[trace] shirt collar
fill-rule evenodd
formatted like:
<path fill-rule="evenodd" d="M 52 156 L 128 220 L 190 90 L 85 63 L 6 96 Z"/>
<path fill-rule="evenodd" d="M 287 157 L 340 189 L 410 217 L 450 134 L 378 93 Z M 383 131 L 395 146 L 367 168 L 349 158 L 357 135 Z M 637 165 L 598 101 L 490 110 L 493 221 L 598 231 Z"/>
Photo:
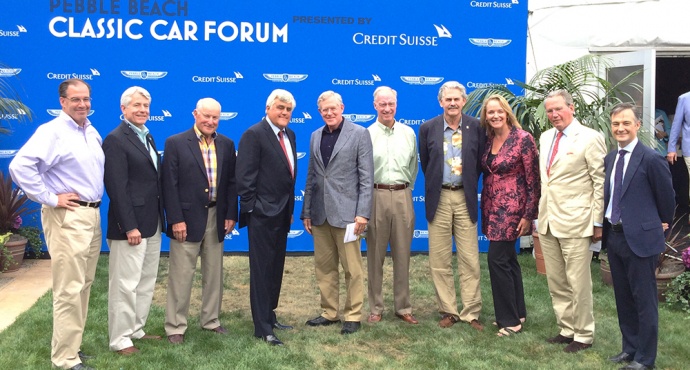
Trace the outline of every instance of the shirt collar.
<path fill-rule="evenodd" d="M 324 125 L 323 131 L 328 134 L 334 133 L 336 132 L 340 132 L 344 124 L 344 118 L 343 118 L 337 128 L 331 132 L 328 127 L 328 125 Z"/>
<path fill-rule="evenodd" d="M 128 119 L 124 119 L 124 120 L 133 131 L 140 136 L 145 137 L 149 134 L 149 129 L 144 125 L 142 125 L 141 129 L 127 120 Z"/>
<path fill-rule="evenodd" d="M 444 127 L 444 131 L 449 128 L 452 130 L 453 130 L 448 124 L 445 118 L 445 116 L 443 116 Z M 458 125 L 458 130 L 460 130 L 462 125 L 462 115 Z"/>
<path fill-rule="evenodd" d="M 272 122 L 267 115 L 265 118 L 269 125 L 273 131 L 275 135 L 278 135 L 279 132 L 283 130 L 279 128 L 279 127 L 272 123 Z"/>
<path fill-rule="evenodd" d="M 61 110 L 60 113 L 59 117 L 75 128 L 80 128 L 80 126 L 65 112 Z M 90 126 L 91 126 L 91 122 L 87 117 L 86 119 L 83 128 L 84 129 L 85 129 Z"/>
<path fill-rule="evenodd" d="M 200 132 L 196 126 L 197 125 L 193 125 L 193 127 L 195 134 L 200 142 L 201 141 L 202 141 L 203 134 Z M 215 130 L 211 136 L 213 140 L 214 139 L 215 139 L 217 135 L 217 133 Z"/>
<path fill-rule="evenodd" d="M 632 153 L 637 144 L 638 144 L 639 140 L 638 138 L 634 138 L 633 141 L 624 147 L 620 147 L 620 145 L 618 145 L 619 152 L 622 149 L 629 153 Z"/>

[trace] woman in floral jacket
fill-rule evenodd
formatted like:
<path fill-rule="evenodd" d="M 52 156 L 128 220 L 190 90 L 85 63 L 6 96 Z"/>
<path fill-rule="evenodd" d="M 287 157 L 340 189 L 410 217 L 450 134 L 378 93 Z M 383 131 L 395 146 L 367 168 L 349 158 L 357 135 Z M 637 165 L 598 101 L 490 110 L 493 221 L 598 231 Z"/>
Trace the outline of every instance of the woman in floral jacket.
<path fill-rule="evenodd" d="M 481 124 L 487 131 L 487 144 L 482 159 L 484 178 L 481 201 L 482 217 L 482 230 L 490 242 L 489 246 L 488 261 L 496 319 L 496 323 L 499 328 L 498 336 L 507 336 L 521 332 L 526 315 L 522 278 L 515 248 L 517 237 L 530 234 L 532 221 L 537 218 L 540 193 L 540 178 L 538 166 L 538 153 L 533 137 L 522 129 L 505 98 L 499 95 L 491 95 L 484 101 L 480 118 Z"/>

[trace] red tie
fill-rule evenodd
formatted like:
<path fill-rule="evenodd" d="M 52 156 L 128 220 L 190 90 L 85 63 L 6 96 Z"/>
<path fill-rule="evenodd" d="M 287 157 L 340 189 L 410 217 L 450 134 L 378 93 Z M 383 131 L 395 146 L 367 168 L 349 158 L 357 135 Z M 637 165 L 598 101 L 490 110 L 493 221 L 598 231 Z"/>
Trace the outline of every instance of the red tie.
<path fill-rule="evenodd" d="M 555 142 L 552 151 L 552 153 L 547 166 L 547 176 L 550 176 L 550 168 L 555 157 L 558 151 L 559 142 L 561 138 L 563 135 L 562 131 L 558 131 Z"/>
<path fill-rule="evenodd" d="M 284 140 L 284 135 L 282 129 L 278 134 L 281 147 L 286 157 L 291 174 L 291 177 L 294 178 L 294 174 L 287 151 L 286 146 Z"/>

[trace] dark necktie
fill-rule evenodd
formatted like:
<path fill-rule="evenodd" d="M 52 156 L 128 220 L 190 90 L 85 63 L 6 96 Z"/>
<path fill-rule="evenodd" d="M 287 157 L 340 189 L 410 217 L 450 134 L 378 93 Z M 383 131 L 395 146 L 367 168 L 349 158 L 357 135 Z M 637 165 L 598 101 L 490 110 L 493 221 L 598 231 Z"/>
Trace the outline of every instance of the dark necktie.
<path fill-rule="evenodd" d="M 558 151 L 559 143 L 562 136 L 563 136 L 563 132 L 559 131 L 557 134 L 555 142 L 552 151 L 552 153 L 547 166 L 547 176 L 550 176 L 550 168 L 555 157 Z"/>
<path fill-rule="evenodd" d="M 613 224 L 619 223 L 621 218 L 620 201 L 622 190 L 623 175 L 624 165 L 624 156 L 628 153 L 624 150 L 620 150 L 618 160 L 616 164 L 615 172 L 614 177 L 614 186 L 612 204 L 612 209 L 610 222 Z"/>
<path fill-rule="evenodd" d="M 294 175 L 291 163 L 288 154 L 284 140 L 284 133 L 281 129 L 278 134 L 281 147 L 284 153 L 287 160 L 288 166 L 290 170 L 291 174 L 291 175 L 294 179 Z"/>

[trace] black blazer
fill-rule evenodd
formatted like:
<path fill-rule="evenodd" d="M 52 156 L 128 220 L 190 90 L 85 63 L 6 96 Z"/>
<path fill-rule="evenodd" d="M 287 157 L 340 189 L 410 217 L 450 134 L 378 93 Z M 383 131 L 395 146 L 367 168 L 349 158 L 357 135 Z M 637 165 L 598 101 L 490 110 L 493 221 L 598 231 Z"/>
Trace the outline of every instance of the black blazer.
<path fill-rule="evenodd" d="M 208 182 L 204 162 L 195 131 L 191 129 L 169 137 L 166 141 L 162 168 L 163 190 L 168 237 L 173 238 L 172 225 L 184 221 L 187 227 L 187 241 L 198 242 L 202 240 L 206 226 L 208 211 Z M 225 235 L 224 220 L 237 220 L 237 195 L 235 183 L 235 168 L 236 156 L 234 142 L 226 136 L 218 133 L 215 139 L 218 172 L 217 185 L 217 219 L 218 241 L 223 242 Z"/>
<path fill-rule="evenodd" d="M 288 128 L 284 129 L 290 142 L 295 165 L 295 179 L 291 176 L 289 164 L 276 135 L 267 121 L 263 119 L 246 130 L 240 141 L 236 173 L 238 194 L 240 198 L 240 209 L 239 228 L 246 226 L 248 221 L 249 212 L 271 218 L 285 211 L 292 215 L 294 208 L 294 191 L 297 168 L 296 142 L 294 132 Z"/>
<path fill-rule="evenodd" d="M 146 146 L 142 143 L 136 133 L 130 128 L 126 122 L 122 121 L 104 140 L 102 146 L 105 156 L 105 171 L 104 178 L 105 188 L 110 199 L 108 214 L 106 238 L 114 240 L 127 240 L 126 232 L 137 228 L 144 239 L 153 236 L 157 230 L 159 223 L 163 227 L 164 218 L 161 194 L 160 159 L 153 138 L 149 135 L 150 142 L 157 155 L 158 172 Z"/>
<path fill-rule="evenodd" d="M 663 157 L 656 151 L 638 142 L 630 156 L 627 168 L 624 174 L 620 204 L 625 238 L 632 251 L 639 257 L 648 257 L 662 253 L 665 249 L 665 238 L 661 223 L 672 225 L 675 205 L 675 195 L 672 183 L 672 177 L 668 165 Z M 614 166 L 617 150 L 612 150 L 605 158 L 604 209 L 608 208 L 611 192 L 610 180 L 615 171 Z M 610 222 L 604 222 L 602 248 L 607 248 L 607 237 L 610 231 Z"/>
<path fill-rule="evenodd" d="M 433 221 L 439 202 L 443 177 L 444 156 L 443 151 L 443 136 L 444 120 L 442 114 L 420 125 L 419 134 L 419 150 L 421 167 L 425 177 L 425 197 L 426 217 L 429 222 Z M 479 120 L 462 113 L 461 129 L 462 135 L 462 178 L 468 211 L 472 222 L 476 222 L 478 217 L 478 182 L 481 171 L 481 163 L 480 159 L 483 154 L 486 141 L 486 131 L 480 127 Z"/>

